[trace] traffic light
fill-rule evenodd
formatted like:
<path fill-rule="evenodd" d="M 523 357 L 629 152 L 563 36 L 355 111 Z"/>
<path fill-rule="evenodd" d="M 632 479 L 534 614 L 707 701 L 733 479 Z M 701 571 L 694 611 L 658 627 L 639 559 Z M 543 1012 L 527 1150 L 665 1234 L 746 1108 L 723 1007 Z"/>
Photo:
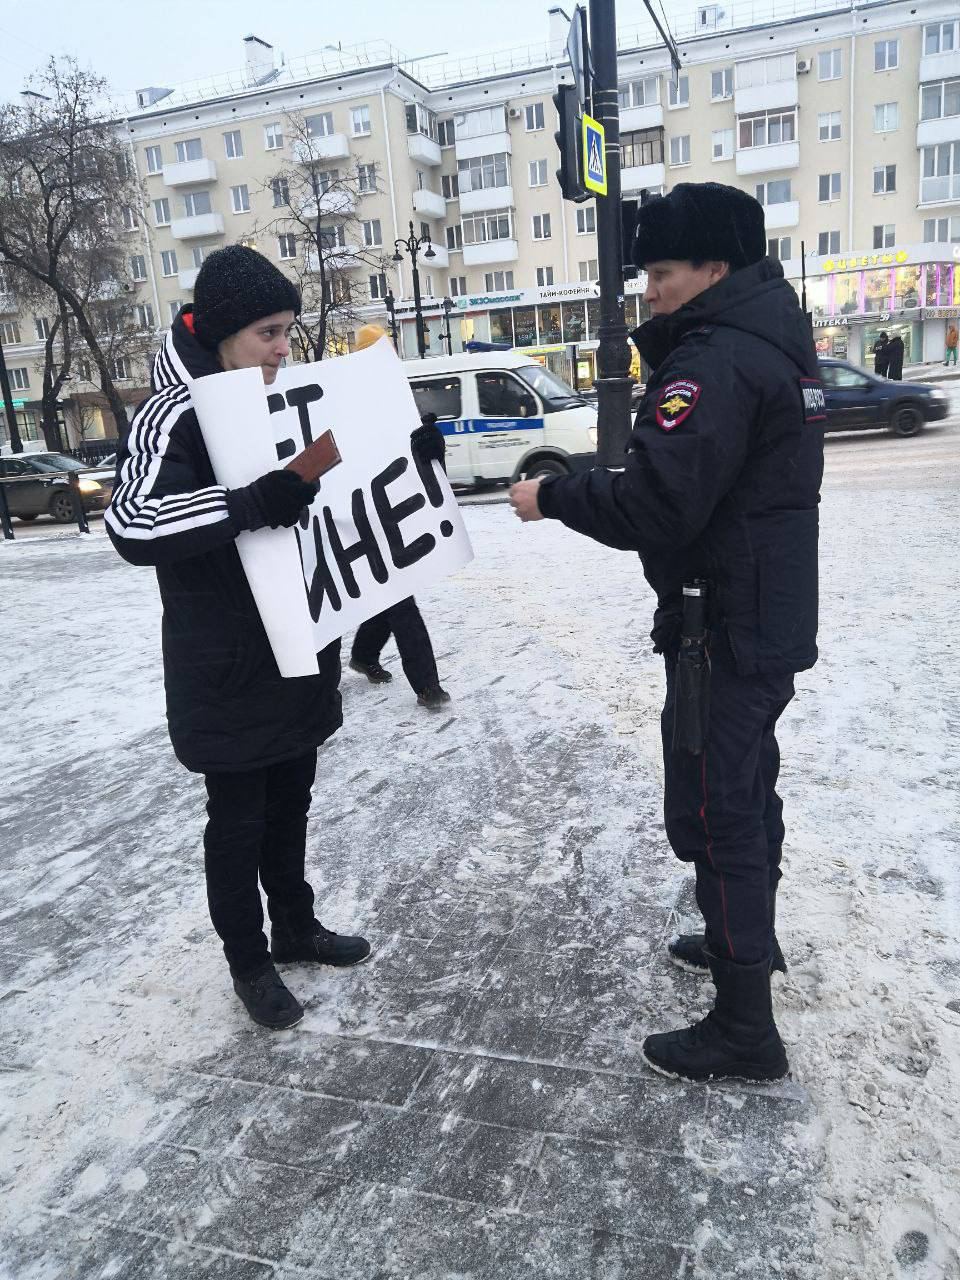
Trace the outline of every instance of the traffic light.
<path fill-rule="evenodd" d="M 580 108 L 577 90 L 573 85 L 560 85 L 553 97 L 559 120 L 559 127 L 554 136 L 560 155 L 560 166 L 556 172 L 563 199 L 581 203 L 590 197 L 582 181 L 582 153 Z"/>

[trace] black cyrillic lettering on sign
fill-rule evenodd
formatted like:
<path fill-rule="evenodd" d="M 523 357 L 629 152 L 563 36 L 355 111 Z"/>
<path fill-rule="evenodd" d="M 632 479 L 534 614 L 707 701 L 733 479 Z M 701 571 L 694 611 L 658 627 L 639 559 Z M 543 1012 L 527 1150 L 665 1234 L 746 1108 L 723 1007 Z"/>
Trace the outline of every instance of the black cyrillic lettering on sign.
<path fill-rule="evenodd" d="M 383 528 L 394 565 L 399 569 L 409 567 L 430 553 L 436 545 L 436 539 L 430 534 L 424 533 L 407 546 L 404 542 L 399 526 L 402 521 L 427 505 L 423 493 L 414 494 L 393 506 L 386 494 L 387 486 L 401 477 L 408 469 L 408 458 L 402 457 L 397 459 L 377 475 L 370 486 L 374 506 Z"/>
<path fill-rule="evenodd" d="M 313 442 L 313 436 L 310 422 L 309 405 L 320 400 L 324 394 L 322 388 L 316 384 L 310 384 L 294 388 L 286 392 L 286 400 L 288 405 L 297 409 L 305 447 Z"/>
<path fill-rule="evenodd" d="M 441 508 L 444 503 L 444 494 L 437 476 L 433 461 L 414 452 L 414 461 L 430 503 L 433 508 Z"/>
<path fill-rule="evenodd" d="M 316 564 L 308 591 L 308 602 L 311 615 L 314 622 L 318 620 L 322 612 L 324 597 L 328 597 L 335 612 L 341 610 L 341 598 L 325 557 L 321 525 L 317 516 L 311 516 L 316 554 Z"/>
<path fill-rule="evenodd" d="M 295 455 L 298 451 L 298 446 L 292 438 L 288 438 L 276 444 L 277 457 L 281 461 Z M 287 406 L 283 395 L 279 393 L 271 393 L 267 395 L 268 410 L 271 415 L 283 411 Z"/>
<path fill-rule="evenodd" d="M 348 595 L 353 599 L 360 598 L 361 591 L 352 568 L 353 561 L 366 557 L 374 580 L 383 585 L 388 579 L 388 571 L 365 509 L 363 490 L 355 489 L 352 498 L 352 518 L 358 532 L 358 541 L 348 547 L 343 546 L 333 515 L 329 507 L 323 507 L 325 525 L 330 545 Z"/>

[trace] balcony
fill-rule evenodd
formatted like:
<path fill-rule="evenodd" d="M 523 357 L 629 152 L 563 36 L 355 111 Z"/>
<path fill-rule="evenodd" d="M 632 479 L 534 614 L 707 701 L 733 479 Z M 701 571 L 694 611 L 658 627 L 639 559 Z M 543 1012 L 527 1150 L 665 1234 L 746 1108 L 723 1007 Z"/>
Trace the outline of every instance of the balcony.
<path fill-rule="evenodd" d="M 224 231 L 224 224 L 223 217 L 218 213 L 212 212 L 172 220 L 170 227 L 171 234 L 175 239 L 184 240 L 222 235 Z"/>
<path fill-rule="evenodd" d="M 518 260 L 518 242 L 514 239 L 498 239 L 477 244 L 463 245 L 463 265 L 469 267 L 504 262 L 514 262 Z"/>
<path fill-rule="evenodd" d="M 766 230 L 769 231 L 795 227 L 799 225 L 800 214 L 798 201 L 789 201 L 764 206 L 764 218 Z"/>
<path fill-rule="evenodd" d="M 920 59 L 919 80 L 921 84 L 936 81 L 960 77 L 960 50 L 953 50 L 925 56 Z"/>
<path fill-rule="evenodd" d="M 427 217 L 436 219 L 445 218 L 446 214 L 446 201 L 443 196 L 425 189 L 415 190 L 413 196 L 413 205 L 414 211 Z"/>
<path fill-rule="evenodd" d="M 751 175 L 761 173 L 769 173 L 798 168 L 800 163 L 799 143 L 794 141 L 783 143 L 738 149 L 736 153 L 736 174 L 741 175 Z"/>
<path fill-rule="evenodd" d="M 514 195 L 512 186 L 482 188 L 477 190 L 465 190 L 461 187 L 459 199 L 461 214 L 498 210 L 514 207 Z"/>
<path fill-rule="evenodd" d="M 298 163 L 305 164 L 322 161 L 349 158 L 350 154 L 349 142 L 345 134 L 335 133 L 336 134 L 312 136 L 308 141 L 299 141 L 294 143 L 292 149 L 293 156 Z"/>
<path fill-rule="evenodd" d="M 438 166 L 441 162 L 441 151 L 438 143 L 424 134 L 417 133 L 408 135 L 408 154 L 413 161 L 431 166 Z"/>
<path fill-rule="evenodd" d="M 183 269 L 178 272 L 178 279 L 180 288 L 187 291 L 193 290 L 199 271 L 198 266 L 193 268 Z"/>
<path fill-rule="evenodd" d="M 352 191 L 341 188 L 334 188 L 321 194 L 317 202 L 310 202 L 303 207 L 303 217 L 314 218 L 326 216 L 346 216 L 354 212 L 356 205 L 356 196 Z"/>
<path fill-rule="evenodd" d="M 204 159 L 168 164 L 163 167 L 163 180 L 166 185 L 174 187 L 204 184 L 217 181 L 217 171 L 215 163 L 211 160 Z"/>
<path fill-rule="evenodd" d="M 657 103 L 640 107 L 621 108 L 620 113 L 620 134 L 622 138 L 625 133 L 638 131 L 650 128 L 662 128 L 664 124 L 664 112 L 662 104 Z"/>
<path fill-rule="evenodd" d="M 476 137 L 462 139 L 458 137 L 455 142 L 455 153 L 457 160 L 475 158 L 487 155 L 492 155 L 512 152 L 510 133 L 503 131 Z"/>
<path fill-rule="evenodd" d="M 960 114 L 948 117 L 923 121 L 919 122 L 917 129 L 917 147 L 960 141 Z"/>
<path fill-rule="evenodd" d="M 663 162 L 625 168 L 621 172 L 622 193 L 626 194 L 662 187 L 665 183 L 665 166 Z"/>
<path fill-rule="evenodd" d="M 769 84 L 737 89 L 734 96 L 734 108 L 737 116 L 763 111 L 796 106 L 799 101 L 798 82 L 795 78 L 779 81 Z"/>
<path fill-rule="evenodd" d="M 357 265 L 356 260 L 360 252 L 359 247 L 354 245 L 329 246 L 325 251 L 323 260 L 324 270 L 336 272 L 351 269 Z M 320 260 L 317 251 L 313 248 L 308 251 L 307 258 L 307 271 L 313 273 L 320 272 Z"/>

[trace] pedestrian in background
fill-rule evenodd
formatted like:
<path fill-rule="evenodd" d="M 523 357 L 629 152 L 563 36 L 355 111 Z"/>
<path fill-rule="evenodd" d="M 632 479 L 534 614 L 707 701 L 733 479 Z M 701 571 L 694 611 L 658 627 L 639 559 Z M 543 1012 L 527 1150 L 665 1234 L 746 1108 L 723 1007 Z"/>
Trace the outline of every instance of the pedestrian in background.
<path fill-rule="evenodd" d="M 957 364 L 958 342 L 958 330 L 955 324 L 950 324 L 946 332 L 945 345 L 945 358 L 944 362 L 945 366 L 950 366 L 951 360 L 955 367 Z"/>
<path fill-rule="evenodd" d="M 274 469 L 244 488 L 228 489 L 217 483 L 192 404 L 190 388 L 193 380 L 227 370 L 258 367 L 269 387 L 289 352 L 289 331 L 301 306 L 298 290 L 271 262 L 253 250 L 236 244 L 210 254 L 195 281 L 193 306 L 181 308 L 153 365 L 151 396 L 140 406 L 119 452 L 118 479 L 105 523 L 114 546 L 130 564 L 155 566 L 163 605 L 162 636 L 168 726 L 175 753 L 186 769 L 204 774 L 208 799 L 204 847 L 208 906 L 238 994 L 253 1021 L 272 1029 L 288 1028 L 303 1018 L 302 1007 L 280 978 L 273 963 L 303 962 L 345 966 L 364 960 L 371 950 L 365 939 L 334 934 L 314 919 L 314 892 L 305 877 L 305 841 L 319 746 L 341 726 L 339 640 L 318 653 L 319 674 L 293 679 L 281 677 L 239 558 L 235 540 L 242 531 L 294 526 L 317 490 L 289 469 Z M 268 950 L 258 879 L 267 897 L 272 936 Z"/>
<path fill-rule="evenodd" d="M 887 361 L 886 376 L 893 380 L 902 380 L 905 349 L 902 337 L 898 334 L 889 342 L 886 353 Z"/>
<path fill-rule="evenodd" d="M 874 372 L 879 376 L 886 376 L 889 359 L 889 354 L 888 350 L 889 340 L 886 332 L 881 332 L 872 349 L 874 357 Z"/>

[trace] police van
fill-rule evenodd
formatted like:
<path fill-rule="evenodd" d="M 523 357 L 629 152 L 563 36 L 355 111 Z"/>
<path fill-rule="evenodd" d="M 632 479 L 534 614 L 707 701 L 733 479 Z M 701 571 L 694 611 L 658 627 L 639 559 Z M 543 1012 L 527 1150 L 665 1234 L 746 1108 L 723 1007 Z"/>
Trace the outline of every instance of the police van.
<path fill-rule="evenodd" d="M 595 464 L 597 440 L 597 413 L 575 391 L 545 367 L 516 351 L 456 355 L 403 362 L 420 414 L 435 413 L 445 438 L 447 475 L 452 483 L 464 486 L 542 476 L 563 475 Z"/>

